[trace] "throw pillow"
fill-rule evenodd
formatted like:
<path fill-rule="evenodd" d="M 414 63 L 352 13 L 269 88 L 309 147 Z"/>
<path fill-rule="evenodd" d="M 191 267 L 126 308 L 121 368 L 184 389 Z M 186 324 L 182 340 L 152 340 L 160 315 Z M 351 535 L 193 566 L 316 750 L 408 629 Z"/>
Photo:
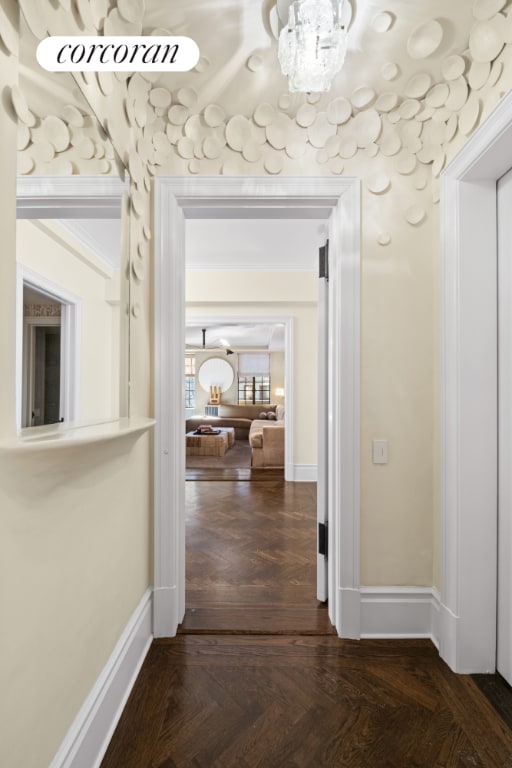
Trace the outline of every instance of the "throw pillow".
<path fill-rule="evenodd" d="M 267 415 L 267 419 L 270 420 L 276 420 L 276 414 L 273 412 L 268 412 Z"/>
<path fill-rule="evenodd" d="M 260 420 L 265 419 L 267 419 L 267 412 L 261 412 L 258 417 Z"/>

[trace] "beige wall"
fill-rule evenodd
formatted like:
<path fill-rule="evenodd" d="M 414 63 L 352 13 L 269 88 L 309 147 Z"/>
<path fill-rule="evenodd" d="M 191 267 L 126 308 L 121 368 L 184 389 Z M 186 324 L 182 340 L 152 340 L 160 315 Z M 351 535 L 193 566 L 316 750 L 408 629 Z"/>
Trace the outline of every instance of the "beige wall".
<path fill-rule="evenodd" d="M 271 403 L 284 404 L 285 400 L 284 396 L 275 394 L 277 389 L 284 389 L 285 385 L 285 355 L 281 352 L 271 352 L 270 358 L 271 374 Z"/>
<path fill-rule="evenodd" d="M 0 634 L 0 716 L 2 723 L 0 764 L 14 768 L 47 768 L 151 580 L 151 479 L 150 474 L 151 434 L 146 434 L 137 441 L 127 438 L 101 446 L 84 446 L 55 452 L 14 453 L 0 448 L 0 603 L 3 624 Z M 6 92 L 0 124 L 2 183 L 0 187 L 0 225 L 3 255 L 0 261 L 0 358 L 3 366 L 0 381 L 0 443 L 15 434 L 15 360 L 16 232 L 15 209 L 17 129 Z M 151 415 L 151 342 L 150 267 L 145 261 L 143 280 L 132 280 L 132 302 L 138 305 L 131 331 L 131 414 Z M 120 86 L 115 85 L 116 93 L 97 106 L 123 144 L 120 149 L 126 157 L 137 137 L 128 131 L 122 116 Z M 51 30 L 79 34 L 73 15 L 42 2 L 40 12 L 48 14 Z M 131 253 L 137 259 L 137 244 L 148 245 L 141 226 L 150 220 L 147 196 L 142 192 L 146 213 L 131 216 Z M 0 79 L 2 90 L 18 81 L 18 61 L 0 46 Z M 10 0 L 2 0 L 2 7 L 16 17 L 18 4 Z"/>
<path fill-rule="evenodd" d="M 432 206 L 425 221 L 418 228 L 401 225 L 402 211 L 407 202 L 407 186 L 398 179 L 391 194 L 379 199 L 363 190 L 361 322 L 361 581 L 367 585 L 432 585 L 433 575 L 434 433 L 434 395 L 437 373 L 433 330 L 437 269 L 437 219 Z M 371 454 L 373 438 L 386 438 L 389 442 L 389 464 L 373 465 Z M 384 219 L 393 233 L 392 243 L 384 248 L 376 243 L 374 225 Z"/>
<path fill-rule="evenodd" d="M 186 288 L 187 317 L 245 317 L 264 318 L 293 317 L 294 395 L 294 411 L 292 415 L 294 427 L 293 463 L 301 465 L 316 465 L 317 456 L 317 278 L 314 273 L 300 272 L 274 273 L 248 272 L 188 272 Z M 210 300 L 213 294 L 216 299 L 215 303 Z"/>

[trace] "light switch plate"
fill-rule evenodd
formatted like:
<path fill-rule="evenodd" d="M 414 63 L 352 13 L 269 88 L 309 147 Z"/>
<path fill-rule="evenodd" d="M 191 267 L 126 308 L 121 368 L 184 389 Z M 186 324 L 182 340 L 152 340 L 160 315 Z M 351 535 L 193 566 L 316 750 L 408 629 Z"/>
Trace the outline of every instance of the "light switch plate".
<path fill-rule="evenodd" d="M 374 439 L 372 442 L 372 458 L 374 464 L 388 464 L 388 440 L 384 439 Z"/>

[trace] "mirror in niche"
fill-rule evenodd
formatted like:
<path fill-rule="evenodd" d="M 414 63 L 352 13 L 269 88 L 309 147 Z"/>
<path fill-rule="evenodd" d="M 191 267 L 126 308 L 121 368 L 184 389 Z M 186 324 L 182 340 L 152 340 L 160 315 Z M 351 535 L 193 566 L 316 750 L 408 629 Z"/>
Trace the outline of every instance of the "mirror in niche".
<path fill-rule="evenodd" d="M 21 428 L 64 422 L 95 423 L 129 415 L 129 185 L 124 168 L 106 134 L 70 74 L 43 72 L 35 58 L 37 41 L 23 21 L 20 49 L 20 86 L 12 92 L 12 103 L 18 118 L 17 279 L 17 425 Z"/>
<path fill-rule="evenodd" d="M 18 337 L 20 346 L 18 379 L 20 399 L 17 422 L 21 428 L 60 422 L 91 422 L 117 418 L 128 413 L 127 388 L 128 350 L 122 326 L 127 317 L 128 298 L 122 291 L 128 282 L 123 274 L 122 259 L 123 223 L 121 217 L 121 183 L 112 178 L 108 192 L 119 188 L 118 194 L 92 202 L 76 207 L 77 192 L 91 181 L 78 178 L 74 181 L 41 177 L 21 180 L 19 186 L 17 231 Z M 41 182 L 55 194 L 35 202 L 32 194 Z M 59 198 L 65 184 L 69 193 Z M 79 218 L 87 212 L 90 218 Z"/>

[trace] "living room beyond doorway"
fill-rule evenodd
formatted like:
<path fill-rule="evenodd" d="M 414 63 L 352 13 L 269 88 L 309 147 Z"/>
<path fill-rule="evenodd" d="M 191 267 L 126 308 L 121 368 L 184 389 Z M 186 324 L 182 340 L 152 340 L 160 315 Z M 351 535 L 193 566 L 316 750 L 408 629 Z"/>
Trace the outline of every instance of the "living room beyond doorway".
<path fill-rule="evenodd" d="M 186 480 L 253 480 L 267 477 L 284 478 L 285 454 L 285 365 L 286 323 L 260 319 L 243 322 L 220 320 L 212 321 L 189 320 L 186 329 L 185 387 L 185 410 Z"/>

